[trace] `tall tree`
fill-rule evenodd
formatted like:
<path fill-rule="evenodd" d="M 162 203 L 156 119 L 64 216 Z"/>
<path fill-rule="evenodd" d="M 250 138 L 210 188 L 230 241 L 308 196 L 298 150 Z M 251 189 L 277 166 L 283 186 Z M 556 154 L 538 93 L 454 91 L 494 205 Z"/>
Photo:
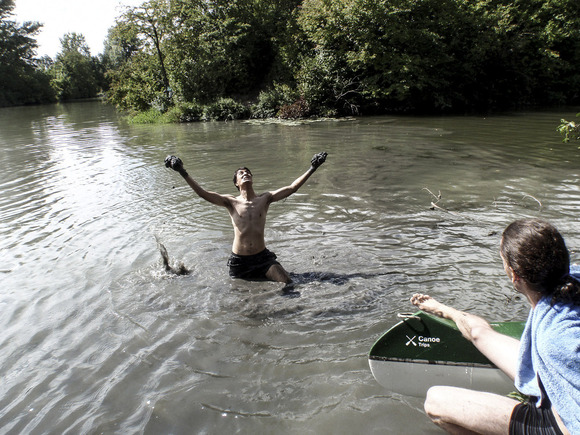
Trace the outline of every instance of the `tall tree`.
<path fill-rule="evenodd" d="M 275 77 L 292 77 L 280 53 L 288 38 L 289 28 L 288 23 L 293 20 L 292 12 L 301 0 L 275 0 L 267 2 L 258 0 L 151 0 L 136 8 L 132 8 L 122 15 L 108 38 L 111 47 L 131 47 L 135 42 L 139 49 L 132 49 L 123 62 L 110 74 L 112 82 L 109 94 L 111 101 L 124 108 L 143 109 L 152 106 L 162 108 L 179 101 L 197 101 L 208 103 L 224 96 L 256 96 L 260 89 L 272 84 Z M 141 96 L 135 95 L 141 89 Z M 159 104 L 162 98 L 166 104 Z"/>
<path fill-rule="evenodd" d="M 144 4 L 140 7 L 128 8 L 115 25 L 109 31 L 105 45 L 105 52 L 104 61 L 110 63 L 111 69 L 106 73 L 111 83 L 108 93 L 108 100 L 123 109 L 141 111 L 146 110 L 152 106 L 156 107 L 161 111 L 165 111 L 172 103 L 171 99 L 172 89 L 166 66 L 166 60 L 165 48 L 168 31 L 163 27 L 169 20 L 168 11 L 164 9 L 165 15 L 157 11 L 157 7 L 164 7 L 165 1 L 153 0 Z"/>
<path fill-rule="evenodd" d="M 157 58 L 161 76 L 163 88 L 166 98 L 170 98 L 171 89 L 165 62 L 165 55 L 163 45 L 166 38 L 170 35 L 171 27 L 170 4 L 169 0 L 150 0 L 137 7 L 129 9 L 125 15 L 128 24 L 134 28 L 139 36 L 145 36 L 144 45 L 151 48 Z"/>
<path fill-rule="evenodd" d="M 90 52 L 84 36 L 73 32 L 65 34 L 61 39 L 61 52 L 58 53 L 55 61 L 51 68 L 53 78 L 52 84 L 60 100 L 66 100 L 88 98 L 92 98 L 97 96 L 100 90 L 97 75 L 97 60 L 91 58 Z"/>
<path fill-rule="evenodd" d="M 211 100 L 223 96 L 251 96 L 272 83 L 274 79 L 291 78 L 291 73 L 282 56 L 283 48 L 290 38 L 289 31 L 294 20 L 293 11 L 301 2 L 297 0 L 275 0 L 271 1 L 251 0 L 198 0 L 194 1 L 172 0 L 173 8 L 178 28 L 172 41 L 173 52 L 171 57 L 175 64 L 172 70 L 176 75 L 185 99 Z"/>
<path fill-rule="evenodd" d="M 54 100 L 54 96 L 49 85 L 49 79 L 43 70 L 37 70 L 35 58 L 37 43 L 34 37 L 39 31 L 42 25 L 37 22 L 27 22 L 20 24 L 10 19 L 13 14 L 14 0 L 0 0 L 0 106 L 41 103 Z"/>

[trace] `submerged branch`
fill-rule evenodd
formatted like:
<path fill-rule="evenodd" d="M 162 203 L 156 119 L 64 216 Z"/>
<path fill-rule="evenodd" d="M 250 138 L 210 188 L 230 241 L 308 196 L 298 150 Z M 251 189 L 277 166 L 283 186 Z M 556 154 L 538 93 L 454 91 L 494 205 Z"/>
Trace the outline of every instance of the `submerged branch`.
<path fill-rule="evenodd" d="M 442 199 L 442 195 L 440 190 L 436 196 L 432 191 L 425 187 L 422 189 L 425 190 L 433 196 L 436 200 L 435 202 L 431 201 L 431 205 L 430 209 L 433 210 L 438 209 L 456 216 L 463 217 L 467 218 L 467 217 L 460 214 L 447 209 L 438 205 L 438 202 Z"/>
<path fill-rule="evenodd" d="M 433 193 L 430 189 L 424 187 L 423 190 L 427 191 L 435 200 L 430 202 L 430 209 L 433 210 L 437 209 L 450 214 L 461 217 L 469 219 L 475 219 L 457 212 L 452 211 L 446 208 L 439 205 L 440 200 L 441 202 L 442 195 L 440 190 L 437 195 Z M 525 193 L 521 199 L 530 198 L 537 202 L 541 209 L 543 206 L 540 200 L 533 196 Z M 493 202 L 493 207 L 497 209 L 498 207 L 498 203 L 497 198 L 494 197 Z"/>
<path fill-rule="evenodd" d="M 536 201 L 539 205 L 541 208 L 542 206 L 542 204 L 538 199 L 531 195 L 527 194 L 526 193 L 523 197 L 524 200 L 527 197 L 531 198 Z"/>

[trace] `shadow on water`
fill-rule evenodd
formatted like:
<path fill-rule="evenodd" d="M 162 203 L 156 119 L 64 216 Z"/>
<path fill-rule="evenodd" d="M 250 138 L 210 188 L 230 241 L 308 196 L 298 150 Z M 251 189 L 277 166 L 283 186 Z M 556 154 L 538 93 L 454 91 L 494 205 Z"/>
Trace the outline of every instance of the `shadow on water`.
<path fill-rule="evenodd" d="M 343 274 L 319 271 L 300 273 L 290 273 L 293 282 L 285 285 L 268 281 L 253 281 L 233 280 L 234 284 L 230 296 L 239 296 L 234 303 L 243 317 L 260 321 L 298 315 L 302 318 L 301 322 L 306 322 L 310 319 L 338 315 L 350 315 L 371 310 L 382 294 L 384 286 L 379 284 L 375 279 L 389 275 L 396 274 L 397 272 L 363 273 L 351 273 Z M 367 285 L 360 282 L 351 282 L 362 279 L 371 281 Z"/>
<path fill-rule="evenodd" d="M 282 296 L 292 298 L 300 297 L 300 293 L 296 287 L 300 285 L 309 284 L 316 282 L 321 283 L 328 283 L 332 285 L 341 286 L 345 285 L 350 281 L 357 278 L 368 279 L 394 274 L 398 272 L 366 273 L 360 273 L 340 274 L 332 272 L 306 272 L 302 273 L 290 273 L 290 276 L 293 282 L 283 287 L 282 292 Z"/>
<path fill-rule="evenodd" d="M 399 273 L 397 272 L 365 273 L 361 273 L 339 274 L 331 272 L 307 272 L 299 274 L 289 273 L 295 284 L 304 284 L 316 282 L 328 282 L 328 283 L 340 286 L 347 284 L 351 280 L 356 278 L 369 279 Z"/>

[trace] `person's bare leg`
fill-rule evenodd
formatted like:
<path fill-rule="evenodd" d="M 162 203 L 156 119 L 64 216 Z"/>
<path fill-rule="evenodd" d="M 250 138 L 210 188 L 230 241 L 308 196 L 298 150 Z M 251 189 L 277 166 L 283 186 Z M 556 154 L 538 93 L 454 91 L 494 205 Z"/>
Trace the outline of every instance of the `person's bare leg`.
<path fill-rule="evenodd" d="M 266 278 L 272 281 L 280 282 L 288 284 L 292 282 L 292 281 L 288 274 L 282 266 L 278 264 L 275 264 L 270 267 L 266 273 Z"/>
<path fill-rule="evenodd" d="M 435 424 L 452 434 L 470 434 L 474 433 L 485 434 L 508 434 L 511 415 L 514 408 L 519 402 L 510 398 L 490 393 L 452 387 L 437 386 L 429 389 L 424 406 L 427 414 Z"/>

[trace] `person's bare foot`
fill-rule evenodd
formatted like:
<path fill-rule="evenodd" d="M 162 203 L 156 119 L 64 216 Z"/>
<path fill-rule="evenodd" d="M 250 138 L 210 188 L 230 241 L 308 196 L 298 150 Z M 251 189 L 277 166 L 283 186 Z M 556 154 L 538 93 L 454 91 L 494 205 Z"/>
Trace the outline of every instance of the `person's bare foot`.
<path fill-rule="evenodd" d="M 411 297 L 410 302 L 418 308 L 423 311 L 440 317 L 445 317 L 445 310 L 446 306 L 428 295 L 422 294 L 415 294 Z"/>

